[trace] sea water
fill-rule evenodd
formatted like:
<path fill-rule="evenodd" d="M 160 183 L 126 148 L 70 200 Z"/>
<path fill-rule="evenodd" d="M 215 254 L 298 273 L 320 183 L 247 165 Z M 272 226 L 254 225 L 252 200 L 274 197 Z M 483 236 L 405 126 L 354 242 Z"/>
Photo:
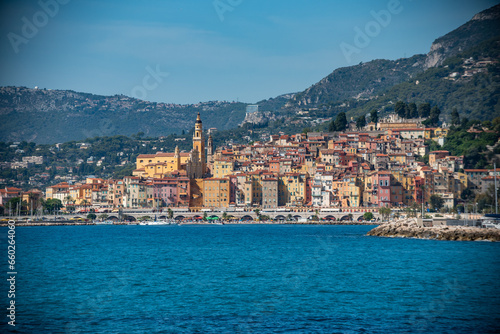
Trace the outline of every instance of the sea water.
<path fill-rule="evenodd" d="M 491 333 L 500 331 L 500 243 L 443 241 L 371 237 L 365 235 L 373 226 L 226 225 L 222 226 L 185 225 L 181 226 L 84 226 L 18 227 L 15 234 L 16 246 L 15 327 L 7 325 L 8 281 L 7 228 L 0 228 L 0 239 L 4 255 L 0 259 L 5 277 L 0 286 L 4 308 L 0 330 L 24 333 L 459 333 Z"/>

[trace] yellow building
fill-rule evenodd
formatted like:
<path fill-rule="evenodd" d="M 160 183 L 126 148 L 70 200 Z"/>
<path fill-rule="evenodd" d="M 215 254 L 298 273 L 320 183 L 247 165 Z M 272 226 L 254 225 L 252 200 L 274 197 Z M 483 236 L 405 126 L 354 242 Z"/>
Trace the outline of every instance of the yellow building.
<path fill-rule="evenodd" d="M 405 164 L 406 162 L 406 154 L 400 153 L 397 153 L 393 154 L 389 154 L 389 160 L 392 162 L 397 162 L 401 164 Z"/>
<path fill-rule="evenodd" d="M 397 182 L 401 184 L 403 193 L 403 205 L 410 206 L 416 201 L 415 196 L 416 192 L 415 191 L 415 174 L 409 174 L 401 170 L 396 171 L 391 171 L 392 175 Z"/>
<path fill-rule="evenodd" d="M 227 207 L 229 206 L 230 198 L 230 183 L 228 178 L 212 178 L 208 179 L 203 179 L 203 207 L 212 207 L 216 208 Z"/>
<path fill-rule="evenodd" d="M 202 178 L 206 171 L 206 162 L 205 147 L 202 124 L 199 112 L 195 124 L 195 130 L 193 136 L 193 150 L 189 153 L 180 153 L 179 149 L 177 146 L 174 153 L 140 154 L 136 160 L 136 168 L 133 172 L 134 176 L 157 178 L 162 178 L 167 176 L 172 172 L 185 170 L 190 179 Z"/>
<path fill-rule="evenodd" d="M 161 178 L 165 175 L 176 171 L 185 170 L 190 157 L 190 153 L 180 153 L 177 146 L 174 153 L 140 154 L 136 160 L 136 169 L 133 174 L 135 176 L 139 176 L 157 178 Z"/>
<path fill-rule="evenodd" d="M 279 177 L 279 188 L 278 186 L 280 197 L 279 195 L 280 205 L 301 206 L 305 204 L 306 196 L 306 191 L 307 175 L 303 174 L 295 173 L 287 173 L 284 175 Z"/>
<path fill-rule="evenodd" d="M 213 164 L 213 169 L 212 173 L 214 178 L 223 178 L 227 176 L 232 174 L 234 170 L 234 162 L 229 160 L 215 160 Z"/>
<path fill-rule="evenodd" d="M 343 207 L 356 207 L 360 206 L 362 199 L 362 188 L 359 182 L 356 177 L 351 177 L 340 182 L 338 182 L 340 187 L 339 190 L 340 199 Z"/>
<path fill-rule="evenodd" d="M 263 184 L 262 182 L 263 178 L 262 171 L 257 171 L 253 172 L 249 172 L 247 175 L 247 179 L 249 183 L 245 187 L 252 189 L 248 193 L 247 197 L 251 205 L 261 205 L 262 201 L 262 192 Z"/>

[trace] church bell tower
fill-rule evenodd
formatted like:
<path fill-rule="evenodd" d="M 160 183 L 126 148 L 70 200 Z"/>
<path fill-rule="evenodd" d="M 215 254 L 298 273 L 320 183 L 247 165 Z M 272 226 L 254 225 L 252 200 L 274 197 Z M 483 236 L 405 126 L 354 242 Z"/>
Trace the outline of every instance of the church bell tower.
<path fill-rule="evenodd" d="M 206 173 L 206 168 L 205 147 L 203 133 L 202 123 L 200 115 L 200 113 L 198 113 L 195 125 L 195 129 L 193 137 L 193 151 L 196 147 L 196 149 L 199 155 L 198 158 L 202 165 L 202 174 Z"/>

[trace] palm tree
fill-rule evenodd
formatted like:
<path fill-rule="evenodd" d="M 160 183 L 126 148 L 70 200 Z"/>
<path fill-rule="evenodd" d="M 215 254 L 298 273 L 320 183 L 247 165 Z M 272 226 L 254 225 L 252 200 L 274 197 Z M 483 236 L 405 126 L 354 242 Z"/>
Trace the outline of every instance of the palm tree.
<path fill-rule="evenodd" d="M 28 194 L 29 208 L 31 211 L 31 215 L 33 212 L 33 208 L 35 205 L 36 196 L 35 195 L 33 192 L 29 192 Z"/>
<path fill-rule="evenodd" d="M 223 220 L 227 220 L 228 218 L 228 216 L 226 212 L 223 212 L 222 217 Z"/>
<path fill-rule="evenodd" d="M 80 203 L 80 205 L 83 205 L 84 206 L 84 210 L 86 213 L 87 209 L 87 206 L 90 204 L 88 200 L 87 199 L 83 199 Z"/>
<path fill-rule="evenodd" d="M 102 214 L 100 215 L 99 216 L 100 220 L 102 221 L 106 220 L 109 216 L 106 214 Z"/>
<path fill-rule="evenodd" d="M 379 214 L 384 218 L 382 219 L 386 219 L 390 216 L 391 210 L 389 207 L 382 207 L 380 208 L 379 209 Z"/>
<path fill-rule="evenodd" d="M 260 220 L 260 209 L 255 209 L 254 211 L 256 215 L 258 220 Z"/>
<path fill-rule="evenodd" d="M 168 208 L 167 213 L 167 217 L 170 219 L 174 218 L 173 217 L 173 212 L 171 208 Z"/>

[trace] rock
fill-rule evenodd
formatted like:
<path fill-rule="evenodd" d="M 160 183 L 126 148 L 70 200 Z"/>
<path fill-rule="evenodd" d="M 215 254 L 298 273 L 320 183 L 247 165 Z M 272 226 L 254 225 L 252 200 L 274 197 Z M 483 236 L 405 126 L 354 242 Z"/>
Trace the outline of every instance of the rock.
<path fill-rule="evenodd" d="M 368 232 L 367 235 L 373 236 L 388 237 L 420 238 L 441 240 L 480 241 L 486 240 L 493 241 L 500 241 L 500 230 L 494 229 L 489 229 L 473 227 L 451 226 L 421 227 L 417 226 L 416 219 L 412 219 L 408 220 L 401 220 L 382 224 Z"/>

